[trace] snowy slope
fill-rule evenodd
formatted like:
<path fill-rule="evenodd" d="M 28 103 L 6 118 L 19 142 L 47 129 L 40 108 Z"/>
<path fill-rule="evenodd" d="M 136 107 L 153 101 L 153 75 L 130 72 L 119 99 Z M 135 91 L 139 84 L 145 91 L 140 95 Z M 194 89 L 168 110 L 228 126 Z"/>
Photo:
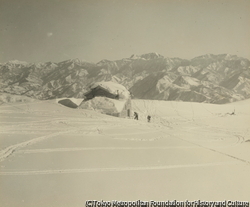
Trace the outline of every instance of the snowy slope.
<path fill-rule="evenodd" d="M 249 100 L 225 105 L 219 105 L 192 103 L 138 100 L 133 100 L 133 110 L 139 112 L 139 120 L 118 118 L 101 114 L 88 110 L 67 108 L 56 103 L 55 100 L 26 103 L 15 103 L 0 105 L 0 185 L 2 190 L 0 194 L 1 205 L 14 207 L 71 206 L 82 206 L 86 200 L 92 199 L 97 200 L 181 200 L 249 200 L 250 173 L 249 134 L 250 119 Z M 150 113 L 152 117 L 152 122 L 147 124 L 145 116 Z M 233 111 L 236 115 L 231 115 Z"/>

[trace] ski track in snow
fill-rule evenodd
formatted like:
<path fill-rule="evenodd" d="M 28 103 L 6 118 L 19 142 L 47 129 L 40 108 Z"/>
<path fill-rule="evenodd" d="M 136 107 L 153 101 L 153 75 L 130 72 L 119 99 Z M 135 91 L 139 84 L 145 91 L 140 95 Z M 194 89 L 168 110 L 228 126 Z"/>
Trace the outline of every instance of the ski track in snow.
<path fill-rule="evenodd" d="M 24 142 L 13 145 L 10 146 L 0 151 L 0 162 L 4 161 L 4 160 L 18 150 L 29 145 L 31 145 L 42 141 L 49 138 L 57 136 L 63 134 L 69 133 L 75 131 L 76 129 L 72 130 L 69 130 L 61 132 L 54 133 L 47 135 L 35 138 Z"/>
<path fill-rule="evenodd" d="M 203 145 L 190 141 L 184 138 L 182 138 L 178 136 L 172 135 L 172 136 L 176 137 L 176 138 L 187 142 L 198 147 L 214 152 L 222 155 L 226 156 L 235 160 L 237 160 L 244 163 L 248 165 L 250 165 L 250 161 L 234 156 L 224 152 L 222 152 L 216 149 L 210 148 L 212 147 L 207 147 Z"/>
<path fill-rule="evenodd" d="M 177 102 L 174 102 L 170 101 L 170 104 L 172 108 L 180 119 L 179 121 L 181 120 L 185 120 L 185 123 L 191 122 L 195 125 L 201 129 L 203 128 L 207 130 L 209 131 L 207 132 L 215 131 L 220 133 L 224 133 L 223 136 L 228 135 L 235 138 L 234 139 L 235 141 L 224 147 L 235 146 L 244 143 L 246 139 L 245 138 L 244 136 L 238 134 L 238 132 L 234 132 L 227 129 L 223 129 L 205 124 L 205 125 L 201 122 L 199 122 L 195 121 L 194 112 L 193 108 L 192 103 L 190 103 L 191 107 L 190 119 L 184 116 L 183 117 L 180 113 L 182 110 L 178 109 Z M 236 156 L 231 155 L 227 153 L 219 151 L 219 150 L 199 144 L 187 138 L 182 138 L 181 136 L 177 136 L 166 132 L 170 137 L 174 137 L 180 140 L 186 141 L 187 142 L 198 147 L 226 156 L 244 163 L 248 165 L 250 165 L 250 161 L 245 159 L 242 159 Z M 140 100 L 139 102 L 135 102 L 135 109 L 143 114 L 147 113 L 151 110 L 148 109 L 149 105 L 149 101 L 151 103 L 150 106 L 151 107 L 159 108 L 155 105 L 160 103 L 156 101 L 154 105 L 152 100 Z M 202 104 L 201 105 L 203 109 L 204 109 L 212 115 L 217 117 L 216 113 L 214 113 L 209 110 Z M 190 133 L 190 131 L 187 131 L 182 129 L 182 132 Z M 155 114 L 153 115 L 158 118 L 156 114 L 156 109 L 154 110 Z M 193 136 L 197 132 L 193 131 L 192 131 Z M 199 136 L 201 132 L 198 132 L 197 135 Z M 168 124 L 172 126 L 173 123 Z M 140 104 L 143 106 L 140 108 Z M 145 107 L 145 109 L 141 109 L 141 108 Z M 246 131 L 245 134 L 246 135 L 248 131 Z M 152 108 L 151 111 L 153 111 Z M 210 118 L 212 117 L 207 117 Z"/>
<path fill-rule="evenodd" d="M 162 150 L 167 149 L 185 149 L 198 148 L 195 146 L 174 146 L 170 147 L 97 147 L 79 148 L 64 148 L 40 149 L 21 150 L 20 150 L 16 153 L 23 153 L 27 154 L 36 153 L 40 153 L 57 152 L 69 152 L 80 151 L 84 151 L 103 150 L 147 150 L 158 149 Z"/>
<path fill-rule="evenodd" d="M 18 176 L 27 175 L 39 175 L 60 174 L 78 173 L 99 172 L 103 172 L 124 171 L 133 171 L 154 170 L 164 170 L 181 168 L 185 168 L 206 167 L 218 166 L 229 165 L 236 165 L 239 163 L 235 162 L 215 162 L 213 163 L 192 164 L 178 165 L 174 165 L 154 166 L 129 167 L 105 168 L 96 168 L 76 169 L 69 169 L 49 170 L 29 171 L 19 171 L 3 172 L 5 171 L 0 172 L 0 175 L 20 175 Z"/>
<path fill-rule="evenodd" d="M 139 119 L 148 114 L 152 115 L 153 113 L 155 119 L 160 122 L 154 124 L 163 126 L 165 130 L 155 130 L 155 126 L 152 124 L 148 125 L 149 131 L 118 133 L 105 133 L 105 129 L 112 129 L 114 126 L 123 128 L 133 126 L 141 126 L 145 124 L 140 121 L 124 120 L 122 121 L 133 121 L 133 123 L 128 122 L 124 127 L 124 122 L 120 123 L 115 121 L 112 119 L 99 119 L 101 120 L 92 119 L 84 120 L 84 118 L 69 118 L 67 119 L 59 117 L 55 117 L 38 121 L 20 122 L 16 125 L 6 125 L 7 132 L 11 128 L 17 127 L 32 126 L 32 124 L 38 124 L 33 127 L 39 127 L 42 123 L 49 124 L 65 123 L 67 127 L 70 124 L 82 124 L 82 126 L 71 129 L 42 136 L 18 144 L 12 145 L 0 151 L 0 162 L 4 161 L 7 158 L 14 153 L 22 153 L 27 154 L 42 153 L 65 152 L 103 150 L 132 150 L 173 149 L 190 149 L 199 147 L 231 158 L 235 161 L 231 162 L 220 162 L 195 164 L 175 165 L 153 166 L 126 167 L 102 168 L 70 169 L 69 169 L 22 171 L 1 171 L 0 175 L 36 175 L 59 174 L 79 173 L 98 172 L 127 171 L 154 170 L 161 170 L 183 168 L 206 167 L 212 166 L 231 165 L 239 164 L 241 162 L 250 165 L 249 161 L 237 157 L 203 145 L 182 137 L 176 136 L 172 133 L 167 133 L 167 131 L 174 123 L 155 114 L 160 114 L 160 110 L 158 108 L 159 103 L 157 102 L 143 100 L 144 109 L 141 109 L 139 105 L 135 101 L 135 110 L 143 114 Z M 163 137 L 161 136 L 154 138 L 118 138 L 114 136 L 127 135 L 129 136 L 134 135 L 143 137 L 145 134 L 157 132 L 169 137 L 178 139 L 192 144 L 192 146 L 160 147 L 100 147 L 78 148 L 80 147 L 72 148 L 35 149 L 23 150 L 21 149 L 23 148 L 56 136 L 70 133 L 81 134 L 89 135 L 94 132 L 114 139 L 133 141 L 154 141 Z M 178 121 L 182 123 L 192 122 L 195 126 L 217 132 L 224 133 L 224 135 L 230 135 L 235 137 L 235 143 L 232 144 L 235 145 L 245 142 L 245 137 L 225 129 L 205 125 L 196 121 L 193 107 L 191 103 L 191 109 L 190 118 L 181 115 L 177 105 L 171 102 L 171 104 L 173 110 L 179 118 Z M 198 131 L 197 135 L 200 135 L 204 131 Z M 191 132 L 195 135 L 195 130 Z M 203 106 L 203 107 L 212 114 L 212 113 Z M 88 127 L 92 125 L 96 127 Z M 184 128 L 181 132 L 185 132 Z"/>

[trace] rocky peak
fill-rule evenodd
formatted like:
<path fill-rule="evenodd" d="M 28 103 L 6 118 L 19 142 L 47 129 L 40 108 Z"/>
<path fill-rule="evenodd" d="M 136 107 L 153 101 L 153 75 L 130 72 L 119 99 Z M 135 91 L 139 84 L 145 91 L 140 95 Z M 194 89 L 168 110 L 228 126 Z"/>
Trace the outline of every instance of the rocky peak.
<path fill-rule="evenodd" d="M 152 59 L 165 58 L 163 56 L 155 52 L 153 53 L 149 53 L 141 55 L 140 57 L 149 60 L 147 59 Z"/>

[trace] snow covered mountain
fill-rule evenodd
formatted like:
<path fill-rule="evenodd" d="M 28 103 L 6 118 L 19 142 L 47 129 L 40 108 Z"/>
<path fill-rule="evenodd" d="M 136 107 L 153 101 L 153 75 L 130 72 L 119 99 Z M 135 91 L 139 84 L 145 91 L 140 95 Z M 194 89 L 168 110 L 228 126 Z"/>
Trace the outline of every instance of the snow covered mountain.
<path fill-rule="evenodd" d="M 69 97 L 82 98 L 90 84 L 101 81 L 111 81 L 119 83 L 125 86 L 132 93 L 134 98 L 145 99 L 168 100 L 175 100 L 199 102 L 220 103 L 226 103 L 250 98 L 250 61 L 247 59 L 227 54 L 215 55 L 209 54 L 201 56 L 188 60 L 177 58 L 166 58 L 159 54 L 155 53 L 149 53 L 140 56 L 136 55 L 116 61 L 102 60 L 96 64 L 76 59 L 72 59 L 57 63 L 49 62 L 35 64 L 17 61 L 10 61 L 0 65 L 0 92 L 23 95 L 39 99 L 48 99 L 64 97 Z"/>

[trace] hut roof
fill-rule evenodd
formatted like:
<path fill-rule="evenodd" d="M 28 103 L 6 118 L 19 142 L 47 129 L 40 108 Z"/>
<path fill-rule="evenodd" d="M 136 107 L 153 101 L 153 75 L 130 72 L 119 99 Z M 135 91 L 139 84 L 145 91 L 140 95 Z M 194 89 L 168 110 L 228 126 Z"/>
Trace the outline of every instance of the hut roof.
<path fill-rule="evenodd" d="M 59 98 L 61 99 L 57 99 L 57 102 L 65 106 L 67 106 L 71 108 L 76 108 L 80 105 L 83 100 L 84 99 L 69 98 Z"/>
<path fill-rule="evenodd" d="M 72 108 L 76 108 L 79 106 L 77 105 L 69 99 L 63 99 L 57 102 L 65 106 Z"/>
<path fill-rule="evenodd" d="M 129 91 L 122 85 L 120 84 L 109 81 L 107 82 L 98 82 L 94 84 L 90 87 L 91 90 L 96 88 L 99 87 L 100 87 L 112 94 L 117 95 L 117 90 L 119 94 L 119 98 L 124 99 L 128 99 L 130 95 Z"/>

